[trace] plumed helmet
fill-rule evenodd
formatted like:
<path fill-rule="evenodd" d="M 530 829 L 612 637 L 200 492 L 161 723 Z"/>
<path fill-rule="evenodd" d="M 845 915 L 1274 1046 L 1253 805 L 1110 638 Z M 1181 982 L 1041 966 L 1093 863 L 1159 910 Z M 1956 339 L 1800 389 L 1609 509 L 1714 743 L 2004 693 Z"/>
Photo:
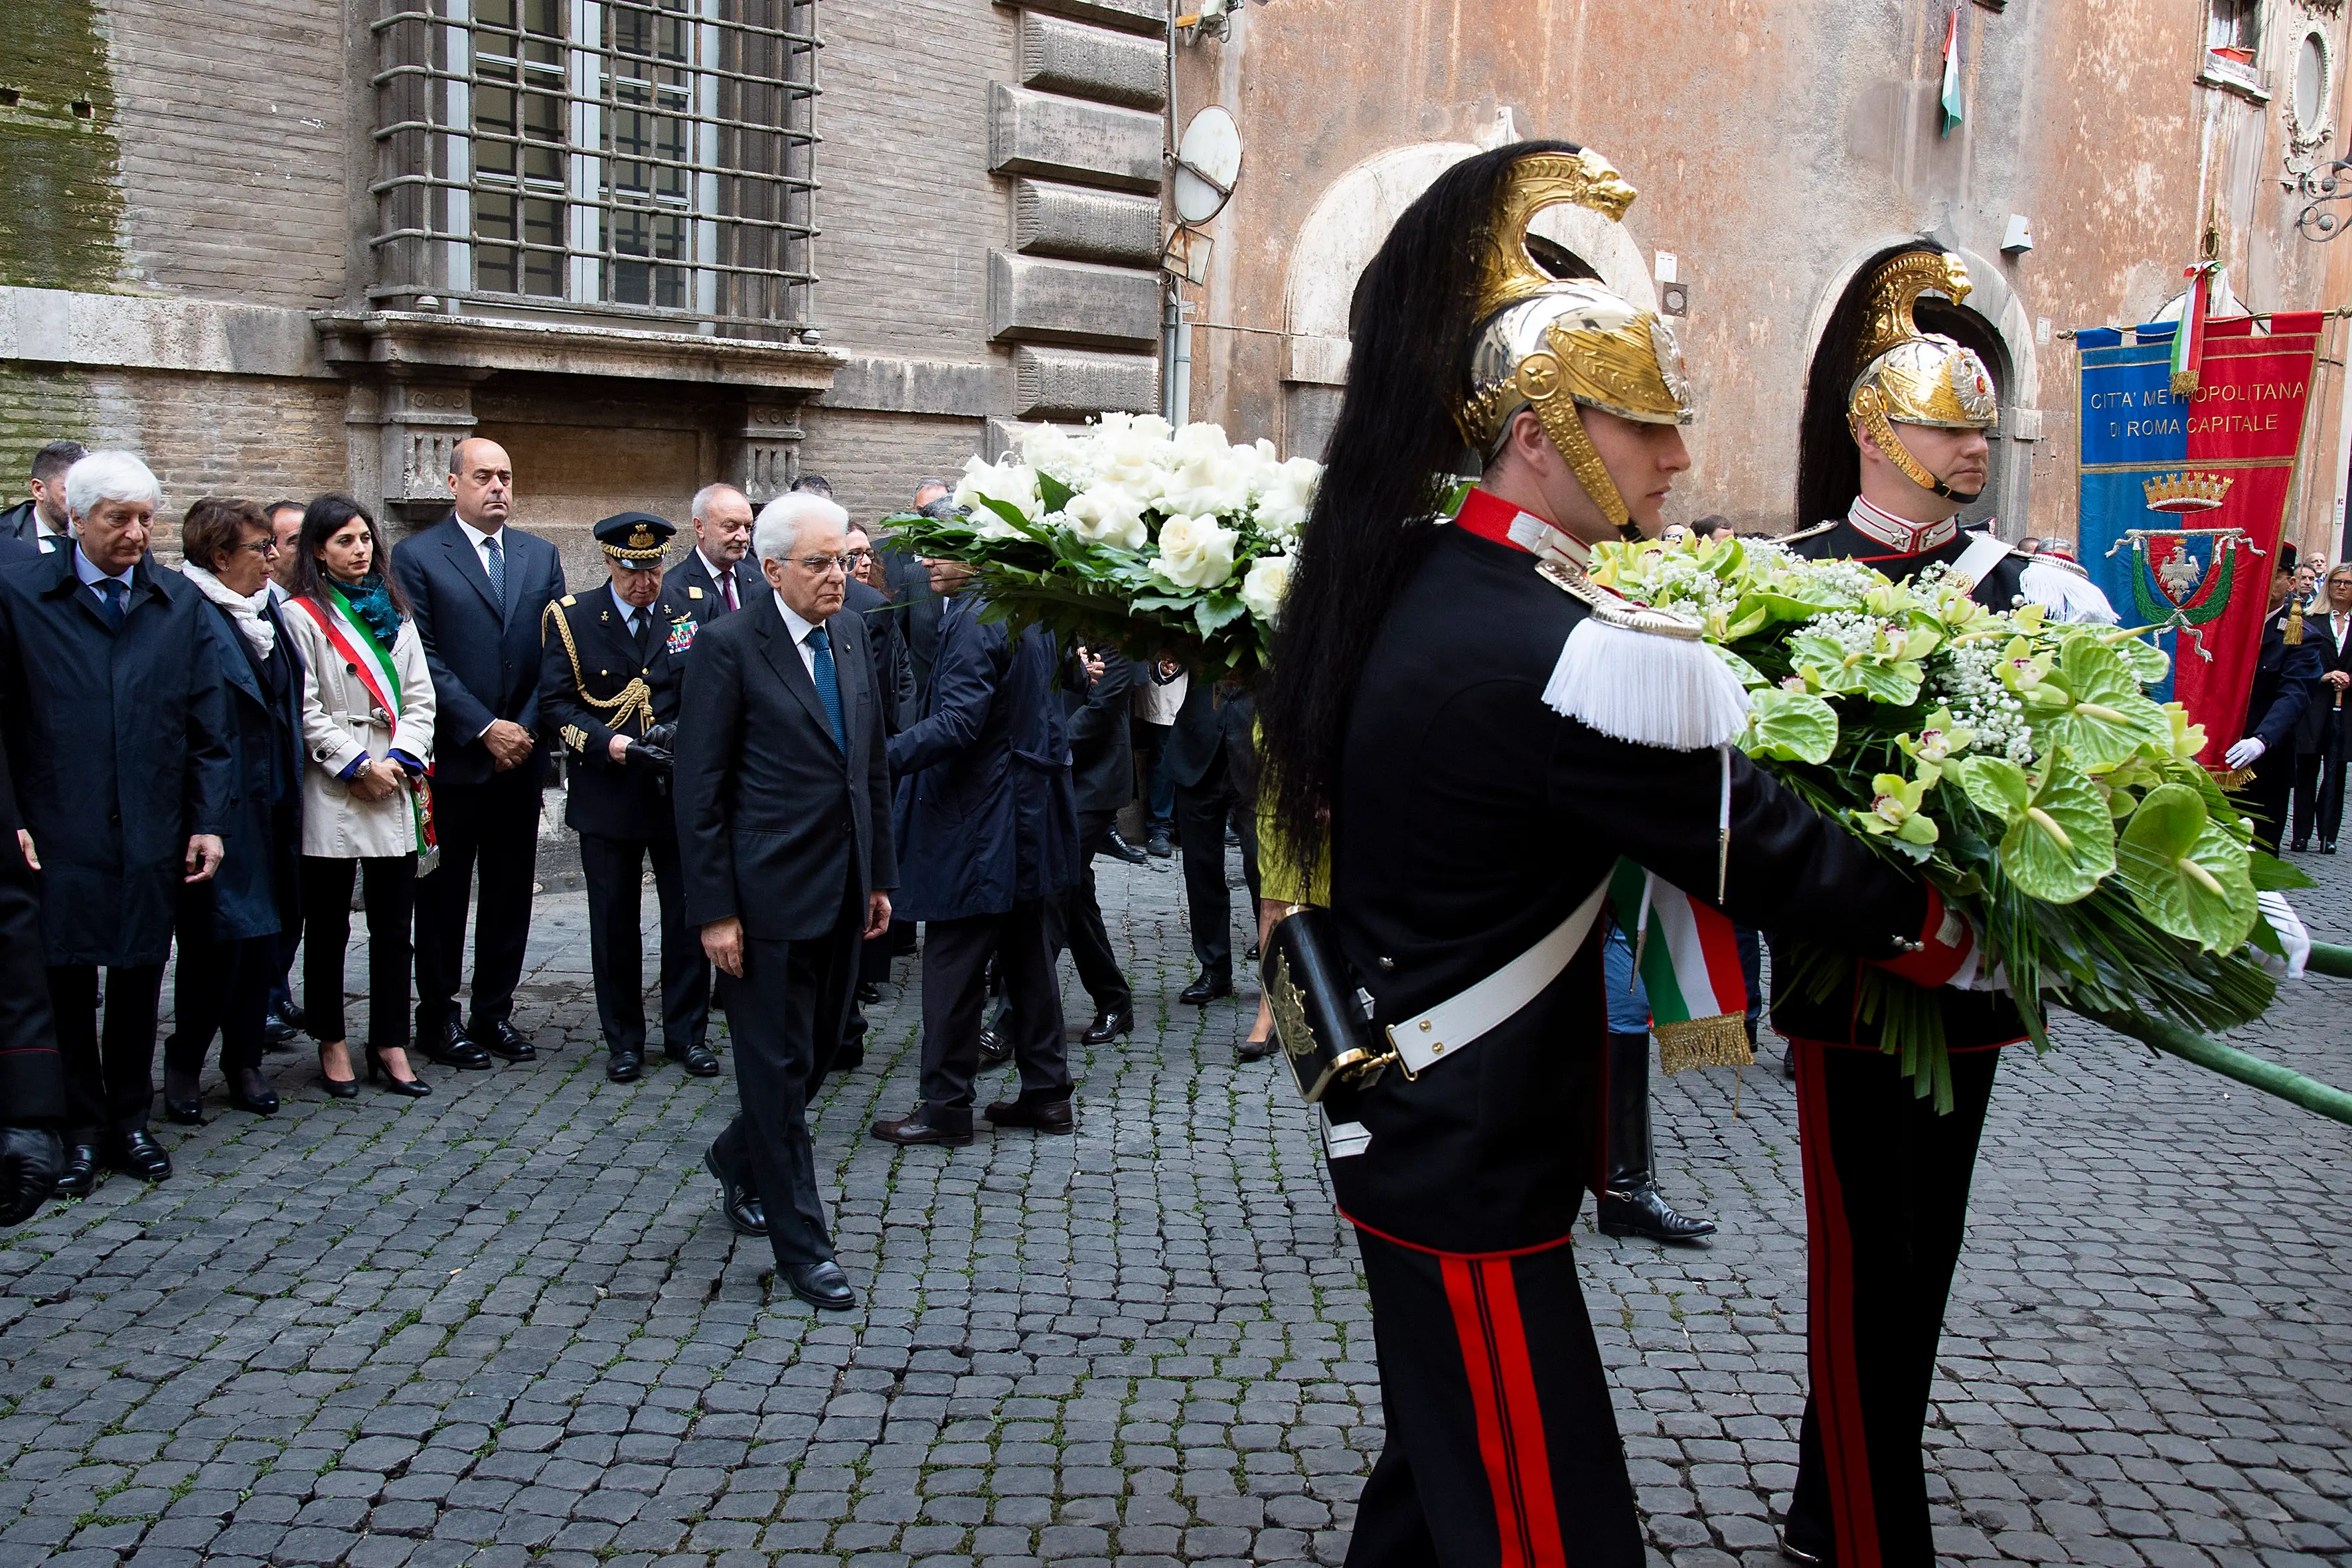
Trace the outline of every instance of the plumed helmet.
<path fill-rule="evenodd" d="M 1976 497 L 1952 490 L 1917 462 L 1891 426 L 1895 423 L 1954 429 L 1994 430 L 1998 425 L 1998 395 L 1990 374 L 1977 353 L 1948 337 L 1921 331 L 1913 315 L 1919 296 L 1936 291 L 1958 305 L 1972 289 L 1962 258 L 1949 253 L 1915 249 L 1884 262 L 1871 280 L 1859 369 L 1848 396 L 1851 423 L 1871 435 L 1883 452 L 1913 481 L 1942 496 L 1967 503 Z"/>
<path fill-rule="evenodd" d="M 1642 423 L 1687 425 L 1692 419 L 1690 390 L 1678 346 L 1666 322 L 1593 281 L 1554 279 L 1528 253 L 1528 228 L 1539 211 L 1570 203 L 1619 220 L 1636 195 L 1604 158 L 1587 148 L 1571 154 L 1546 150 L 1515 161 L 1498 194 L 1481 282 L 1466 394 L 1454 416 L 1465 438 L 1482 457 L 1492 457 L 1518 411 L 1532 408 L 1551 440 L 1609 521 L 1621 530 L 1628 525 L 1627 508 L 1583 427 L 1579 405 Z"/>

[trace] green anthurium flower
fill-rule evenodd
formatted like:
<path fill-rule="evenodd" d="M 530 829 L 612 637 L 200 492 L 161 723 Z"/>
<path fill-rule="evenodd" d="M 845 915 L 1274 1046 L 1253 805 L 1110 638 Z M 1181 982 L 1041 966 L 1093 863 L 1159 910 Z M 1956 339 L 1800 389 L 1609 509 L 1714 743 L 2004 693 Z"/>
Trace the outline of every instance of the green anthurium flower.
<path fill-rule="evenodd" d="M 1784 687 L 1769 687 L 1751 692 L 1749 727 L 1738 742 L 1748 754 L 1818 764 L 1828 761 L 1836 747 L 1840 727 L 1835 710 L 1818 696 Z"/>
<path fill-rule="evenodd" d="M 2232 836 L 2212 819 L 2196 791 L 2186 784 L 2171 784 L 2150 792 L 2124 830 L 2118 844 L 2119 879 L 2135 903 L 2160 928 L 2215 952 L 2231 951 L 2245 941 L 2257 917 L 2255 891 L 2246 853 Z"/>
<path fill-rule="evenodd" d="M 2116 867 L 2115 826 L 2104 798 L 2089 779 L 2061 757 L 2054 759 L 2035 785 L 2023 812 L 2003 836 L 1999 850 L 2002 869 L 2026 896 L 2056 905 L 2075 902 L 2086 896 Z"/>
<path fill-rule="evenodd" d="M 1964 756 L 1954 760 L 1946 770 L 1977 808 L 2010 826 L 2021 821 L 2032 801 L 2032 785 L 2023 769 L 2004 758 L 1986 756 Z"/>
<path fill-rule="evenodd" d="M 2071 635 L 2062 643 L 2054 667 L 2036 688 L 2037 693 L 2063 693 L 2063 701 L 2053 704 L 2045 698 L 2032 721 L 2045 751 L 2065 748 L 2084 768 L 2113 766 L 2137 753 L 2143 746 L 2161 748 L 2170 745 L 2169 725 L 2158 707 L 2144 696 L 2121 656 L 2095 633 Z"/>

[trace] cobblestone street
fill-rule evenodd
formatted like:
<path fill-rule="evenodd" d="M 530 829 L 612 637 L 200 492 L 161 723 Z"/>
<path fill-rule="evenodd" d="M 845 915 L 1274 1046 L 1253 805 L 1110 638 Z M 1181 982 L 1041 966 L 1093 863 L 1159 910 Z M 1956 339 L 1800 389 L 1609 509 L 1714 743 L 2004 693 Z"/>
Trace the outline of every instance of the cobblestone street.
<path fill-rule="evenodd" d="M 120 1176 L 0 1240 L 0 1563 L 598 1564 L 1339 1562 L 1354 1494 L 1381 1437 L 1369 1321 L 1353 1250 L 1332 1213 L 1307 1116 L 1276 1063 L 1235 1064 L 1255 994 L 1198 1012 L 1172 1000 L 1192 974 L 1174 871 L 1103 863 L 1106 910 L 1134 952 L 1139 1032 L 1106 1050 L 1073 1047 L 1081 1116 L 1073 1140 L 983 1132 L 970 1150 L 893 1149 L 866 1137 L 867 1121 L 912 1103 L 918 1012 L 908 983 L 877 1007 L 866 1068 L 828 1088 L 816 1121 L 820 1173 L 859 1310 L 821 1317 L 767 1281 L 767 1245 L 730 1232 L 699 1156 L 733 1106 L 733 1078 L 693 1080 L 659 1057 L 638 1085 L 604 1081 L 578 892 L 541 897 L 520 1023 L 541 1046 L 537 1064 L 466 1074 L 429 1069 L 433 1098 L 327 1100 L 304 1053 L 270 1058 L 285 1110 L 262 1121 L 228 1109 L 208 1076 L 209 1127 L 158 1127 L 179 1172 L 151 1188 Z M 1929 1475 L 1946 1561 L 2188 1565 L 2352 1563 L 2352 1131 L 2079 1027 L 2047 1061 L 2013 1050 L 2002 1068 L 1942 1359 Z M 1803 1388 L 1804 1248 L 1793 1100 L 1771 1041 L 1755 1068 L 1685 1075 L 1660 1085 L 1659 1165 L 1670 1197 L 1724 1224 L 1713 1247 L 1680 1252 L 1580 1231 L 1580 1258 L 1656 1562 L 1773 1563 Z M 2313 980 L 2239 1043 L 2338 1084 L 2352 1083 L 2352 983 Z M 2352 864 L 2312 858 L 2327 886 L 2296 897 L 2316 935 L 2352 939 Z"/>

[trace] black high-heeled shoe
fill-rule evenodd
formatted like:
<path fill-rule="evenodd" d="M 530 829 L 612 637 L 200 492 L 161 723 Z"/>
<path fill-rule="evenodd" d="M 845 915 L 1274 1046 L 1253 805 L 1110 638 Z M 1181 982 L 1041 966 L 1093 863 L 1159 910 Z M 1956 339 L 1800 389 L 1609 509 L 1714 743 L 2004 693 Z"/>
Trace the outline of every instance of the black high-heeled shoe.
<path fill-rule="evenodd" d="M 372 1045 L 366 1047 L 369 1080 L 373 1083 L 382 1080 L 390 1093 L 407 1098 L 424 1098 L 431 1093 L 430 1086 L 413 1078 L 404 1079 L 394 1074 L 384 1063 L 380 1051 Z"/>
<path fill-rule="evenodd" d="M 199 1083 L 192 1076 L 186 1077 L 167 1067 L 164 1076 L 163 1100 L 167 1119 L 175 1125 L 205 1126 Z"/>
<path fill-rule="evenodd" d="M 320 1073 L 322 1088 L 331 1097 L 343 1100 L 356 1098 L 359 1087 L 356 1077 L 340 1079 L 333 1078 L 328 1071 L 326 1055 L 323 1045 L 320 1048 Z"/>
<path fill-rule="evenodd" d="M 231 1078 L 228 1093 L 229 1101 L 234 1108 L 259 1116 L 271 1116 L 280 1108 L 281 1101 L 274 1088 L 255 1069 L 246 1069 Z"/>

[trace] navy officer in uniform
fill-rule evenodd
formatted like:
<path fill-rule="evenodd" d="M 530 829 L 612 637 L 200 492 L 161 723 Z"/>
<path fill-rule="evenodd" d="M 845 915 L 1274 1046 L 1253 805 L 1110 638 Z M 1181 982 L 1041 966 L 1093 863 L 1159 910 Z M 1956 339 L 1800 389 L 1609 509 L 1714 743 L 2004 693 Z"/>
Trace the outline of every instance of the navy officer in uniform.
<path fill-rule="evenodd" d="M 1655 532 L 1684 449 L 1687 389 L 1667 324 L 1596 283 L 1559 279 L 1528 253 L 1528 220 L 1562 202 L 1618 217 L 1634 195 L 1605 160 L 1564 142 L 1526 142 L 1457 163 L 1402 216 L 1362 279 L 1349 382 L 1259 703 L 1275 836 L 1299 864 L 1328 836 L 1329 907 L 1308 916 L 1335 935 L 1391 1062 L 1331 1087 L 1319 1102 L 1335 1197 L 1355 1229 L 1370 1291 L 1386 1422 L 1384 1447 L 1362 1490 L 1347 1561 L 1355 1568 L 1563 1563 L 1639 1568 L 1644 1547 L 1606 1379 L 1569 1245 L 1583 1187 L 1602 1183 L 1608 1027 L 1597 913 L 1621 856 L 1759 928 L 1801 931 L 1925 981 L 1948 977 L 1939 902 L 1728 747 L 1746 721 L 1745 695 L 1690 623 L 1626 605 L 1584 575 L 1592 543 Z M 1434 515 L 1468 447 L 1481 477 L 1451 521 Z"/>
<path fill-rule="evenodd" d="M 542 718 L 571 759 L 565 821 L 577 831 L 589 908 L 592 961 L 600 1018 L 609 1052 L 607 1078 L 625 1084 L 640 1078 L 647 1040 L 642 990 L 641 889 L 644 863 L 651 858 L 658 897 L 665 1054 L 696 1077 L 716 1076 L 720 1066 L 708 1044 L 710 974 L 698 936 L 687 929 L 670 777 L 683 668 L 699 625 L 692 605 L 666 592 L 660 563 L 675 525 L 646 512 L 625 512 L 599 521 L 593 531 L 608 561 L 609 584 L 550 604 L 542 628 Z"/>

